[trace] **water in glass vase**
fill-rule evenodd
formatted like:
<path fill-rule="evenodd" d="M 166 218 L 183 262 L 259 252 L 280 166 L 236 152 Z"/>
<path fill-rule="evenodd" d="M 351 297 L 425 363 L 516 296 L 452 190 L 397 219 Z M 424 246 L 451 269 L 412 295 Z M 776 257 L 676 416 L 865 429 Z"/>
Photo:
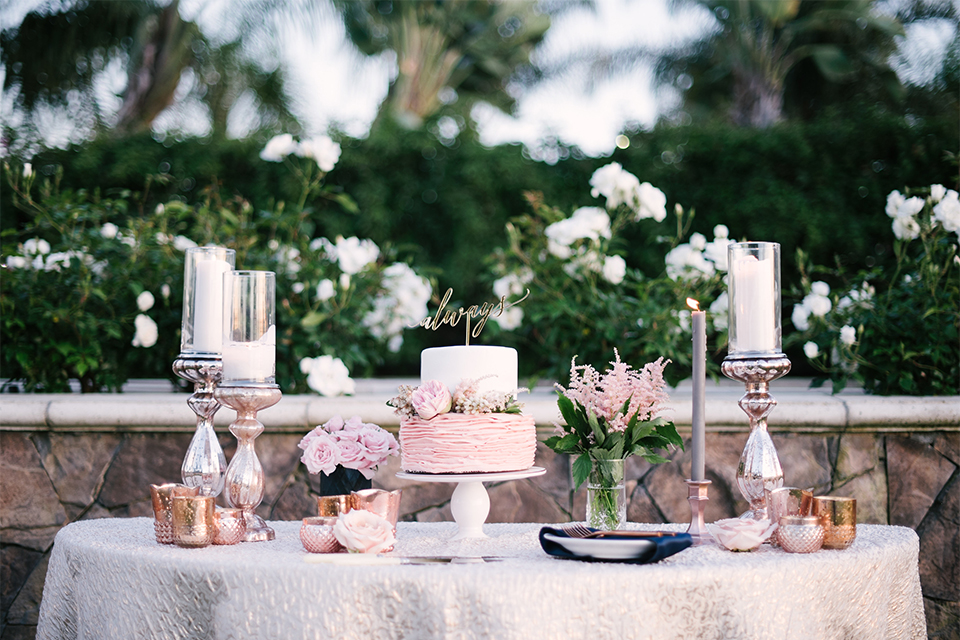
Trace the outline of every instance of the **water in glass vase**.
<path fill-rule="evenodd" d="M 621 528 L 626 520 L 626 495 L 624 479 L 624 467 L 625 459 L 605 460 L 594 459 L 592 469 L 588 480 L 586 514 L 586 523 L 588 527 L 604 530 L 615 530 Z"/>

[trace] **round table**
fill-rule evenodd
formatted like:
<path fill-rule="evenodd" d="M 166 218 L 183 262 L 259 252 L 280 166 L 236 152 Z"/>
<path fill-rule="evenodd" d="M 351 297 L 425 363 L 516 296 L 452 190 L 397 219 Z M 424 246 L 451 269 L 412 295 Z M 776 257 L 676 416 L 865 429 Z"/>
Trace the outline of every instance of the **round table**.
<path fill-rule="evenodd" d="M 456 523 L 399 523 L 395 556 L 484 556 L 487 562 L 422 566 L 404 565 L 358 566 L 308 562 L 299 540 L 299 522 L 271 522 L 276 540 L 190 550 L 156 543 L 150 518 L 91 520 L 70 524 L 57 534 L 46 579 L 37 638 L 202 638 L 207 639 L 418 638 L 635 638 L 659 640 L 705 638 L 799 638 L 807 639 L 926 638 L 918 569 L 918 538 L 913 530 L 901 527 L 860 525 L 856 542 L 847 550 L 800 555 L 765 546 L 751 553 L 731 553 L 713 545 L 693 547 L 653 565 L 593 563 L 553 558 L 542 552 L 537 539 L 540 524 L 486 524 L 487 538 L 450 541 Z M 630 528 L 683 530 L 685 525 L 640 525 L 629 523 Z"/>

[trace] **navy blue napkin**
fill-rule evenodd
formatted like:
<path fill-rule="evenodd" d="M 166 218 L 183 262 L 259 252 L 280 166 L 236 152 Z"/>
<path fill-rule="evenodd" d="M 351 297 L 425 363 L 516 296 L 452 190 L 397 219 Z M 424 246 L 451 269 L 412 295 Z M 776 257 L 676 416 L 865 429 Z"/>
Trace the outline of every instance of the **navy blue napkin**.
<path fill-rule="evenodd" d="M 682 551 L 693 544 L 692 537 L 686 533 L 669 534 L 661 537 L 650 537 L 649 541 L 654 545 L 648 546 L 635 558 L 623 559 L 616 559 L 596 558 L 592 556 L 575 554 L 557 542 L 546 538 L 544 534 L 550 534 L 557 537 L 567 538 L 571 537 L 563 530 L 544 526 L 539 532 L 539 540 L 542 548 L 547 554 L 561 558 L 595 562 L 613 562 L 637 564 L 645 564 L 654 563 Z M 608 537 L 616 539 L 613 535 Z"/>

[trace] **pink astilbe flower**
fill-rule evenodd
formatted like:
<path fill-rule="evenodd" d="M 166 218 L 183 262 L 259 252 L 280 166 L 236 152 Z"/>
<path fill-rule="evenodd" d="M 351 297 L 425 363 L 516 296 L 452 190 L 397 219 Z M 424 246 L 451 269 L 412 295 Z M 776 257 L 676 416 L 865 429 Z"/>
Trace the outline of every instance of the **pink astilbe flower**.
<path fill-rule="evenodd" d="M 569 388 L 557 387 L 571 401 L 582 406 L 587 413 L 593 412 L 598 418 L 606 422 L 612 431 L 624 431 L 635 414 L 640 422 L 654 418 L 668 399 L 663 372 L 669 361 L 662 358 L 647 364 L 639 371 L 633 370 L 630 365 L 620 360 L 619 354 L 615 348 L 615 359 L 605 374 L 601 375 L 590 365 L 576 365 L 574 357 L 571 363 L 571 374 Z M 625 414 L 620 411 L 629 400 L 628 410 Z"/>

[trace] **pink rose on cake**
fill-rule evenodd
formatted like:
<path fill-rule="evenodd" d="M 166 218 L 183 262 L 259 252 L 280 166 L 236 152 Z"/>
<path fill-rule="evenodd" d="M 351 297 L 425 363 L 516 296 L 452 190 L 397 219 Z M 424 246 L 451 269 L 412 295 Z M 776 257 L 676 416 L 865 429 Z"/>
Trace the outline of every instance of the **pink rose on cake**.
<path fill-rule="evenodd" d="M 449 412 L 452 406 L 452 397 L 446 385 L 437 380 L 430 380 L 416 388 L 410 395 L 410 400 L 417 414 L 424 420 L 429 420 L 438 415 Z"/>
<path fill-rule="evenodd" d="M 396 541 L 393 532 L 393 528 L 388 520 L 370 511 L 354 509 L 338 517 L 333 529 L 334 536 L 348 551 L 356 553 L 378 553 L 390 550 Z"/>
<path fill-rule="evenodd" d="M 359 471 L 367 480 L 372 479 L 378 466 L 386 460 L 388 456 L 398 454 L 399 446 L 393 435 L 373 423 L 363 423 L 359 416 L 354 416 L 345 421 L 338 415 L 333 417 L 326 423 L 317 427 L 304 436 L 298 446 L 304 451 L 301 460 L 311 474 L 322 473 L 326 475 L 332 474 L 338 466 Z"/>

